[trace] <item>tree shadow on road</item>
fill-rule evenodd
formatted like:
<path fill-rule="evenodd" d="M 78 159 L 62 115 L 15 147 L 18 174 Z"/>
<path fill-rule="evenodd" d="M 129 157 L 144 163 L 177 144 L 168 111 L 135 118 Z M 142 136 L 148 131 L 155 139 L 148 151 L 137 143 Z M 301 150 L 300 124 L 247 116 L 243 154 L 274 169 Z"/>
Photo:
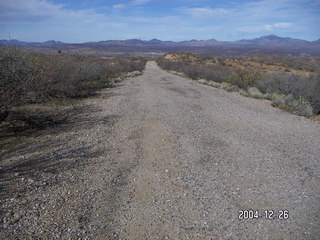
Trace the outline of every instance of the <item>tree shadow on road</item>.
<path fill-rule="evenodd" d="M 54 125 L 44 129 L 34 131 L 20 132 L 16 133 L 17 137 L 27 135 L 26 139 L 4 150 L 0 154 L 0 199 L 6 198 L 15 195 L 17 191 L 26 191 L 28 184 L 24 184 L 25 189 L 19 189 L 20 181 L 38 182 L 42 185 L 54 184 L 54 181 L 49 181 L 41 182 L 45 179 L 65 172 L 74 169 L 79 168 L 96 159 L 103 153 L 99 150 L 96 150 L 91 146 L 87 144 L 72 145 L 72 139 L 77 137 L 71 133 L 78 129 L 84 129 L 89 130 L 98 125 L 103 125 L 109 129 L 117 120 L 118 116 L 112 115 L 103 116 L 96 114 L 102 110 L 92 105 L 76 106 L 60 114 L 66 114 L 67 117 L 65 121 Z M 70 133 L 70 137 L 66 138 L 56 137 L 62 133 Z"/>

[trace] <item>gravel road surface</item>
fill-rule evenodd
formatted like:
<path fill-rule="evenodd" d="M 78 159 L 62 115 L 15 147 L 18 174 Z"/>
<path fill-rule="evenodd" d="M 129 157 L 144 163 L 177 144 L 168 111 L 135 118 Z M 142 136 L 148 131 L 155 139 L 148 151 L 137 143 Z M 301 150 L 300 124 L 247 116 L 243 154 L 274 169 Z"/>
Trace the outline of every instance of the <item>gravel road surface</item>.
<path fill-rule="evenodd" d="M 84 101 L 79 112 L 69 123 L 33 137 L 17 147 L 14 151 L 5 152 L 1 155 L 0 170 L 2 175 L 1 190 L 6 193 L 1 195 L 1 227 L 0 238 L 7 239 L 126 239 L 130 240 L 161 239 L 319 239 L 320 233 L 320 125 L 302 117 L 292 115 L 272 107 L 269 101 L 246 98 L 236 93 L 228 93 L 163 71 L 153 62 L 148 62 L 144 74 L 138 77 L 126 79 L 115 88 L 102 91 L 99 97 L 91 98 Z"/>

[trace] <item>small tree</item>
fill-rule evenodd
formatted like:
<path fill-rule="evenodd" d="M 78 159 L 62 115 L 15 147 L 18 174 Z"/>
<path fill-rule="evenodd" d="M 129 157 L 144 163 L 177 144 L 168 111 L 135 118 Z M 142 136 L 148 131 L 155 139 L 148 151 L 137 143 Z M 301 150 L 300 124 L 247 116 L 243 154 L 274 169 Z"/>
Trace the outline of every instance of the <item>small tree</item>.
<path fill-rule="evenodd" d="M 246 88 L 256 86 L 261 79 L 261 74 L 258 72 L 251 69 L 245 68 L 235 68 L 234 71 L 238 77 L 238 82 L 234 83 L 236 84 L 243 88 Z"/>

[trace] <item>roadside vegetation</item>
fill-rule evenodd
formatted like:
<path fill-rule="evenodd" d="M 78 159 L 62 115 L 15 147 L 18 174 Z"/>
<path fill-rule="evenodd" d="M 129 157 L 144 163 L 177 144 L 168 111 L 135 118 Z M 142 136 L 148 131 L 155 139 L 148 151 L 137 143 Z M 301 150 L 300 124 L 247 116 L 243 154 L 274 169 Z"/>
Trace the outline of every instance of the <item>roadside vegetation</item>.
<path fill-rule="evenodd" d="M 52 124 L 60 123 L 66 121 L 67 115 L 66 108 L 74 105 L 77 99 L 97 95 L 100 89 L 113 87 L 115 83 L 125 77 L 138 75 L 144 69 L 146 61 L 141 58 L 119 59 L 105 59 L 66 55 L 59 52 L 55 54 L 37 54 L 28 52 L 18 48 L 10 48 L 0 47 L 0 140 L 13 136 L 22 131 L 33 129 L 45 128 Z M 6 144 L 2 141 L 0 147 Z"/>
<path fill-rule="evenodd" d="M 160 67 L 173 73 L 178 75 L 182 75 L 198 81 L 203 84 L 222 89 L 231 92 L 238 92 L 243 95 L 249 97 L 272 100 L 274 106 L 294 114 L 309 117 L 320 112 L 320 64 L 313 62 L 291 60 L 273 57 L 255 57 L 231 59 L 214 58 L 186 53 L 170 53 L 165 55 L 157 61 Z"/>

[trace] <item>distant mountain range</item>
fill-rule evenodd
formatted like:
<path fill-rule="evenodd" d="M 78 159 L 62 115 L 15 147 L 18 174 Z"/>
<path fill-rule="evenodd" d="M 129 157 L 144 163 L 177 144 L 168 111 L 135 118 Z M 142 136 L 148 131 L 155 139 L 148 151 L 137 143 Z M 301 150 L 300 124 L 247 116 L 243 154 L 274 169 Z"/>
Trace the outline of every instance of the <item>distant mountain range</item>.
<path fill-rule="evenodd" d="M 152 52 L 161 53 L 173 51 L 184 51 L 210 55 L 226 55 L 227 57 L 232 56 L 267 54 L 270 55 L 276 52 L 288 52 L 302 55 L 305 54 L 320 57 L 320 39 L 316 41 L 308 41 L 286 37 L 281 37 L 274 35 L 269 35 L 258 38 L 247 40 L 242 40 L 230 42 L 222 41 L 218 41 L 214 39 L 204 40 L 195 40 L 175 42 L 173 41 L 162 41 L 157 39 L 153 39 L 148 41 L 138 39 L 118 40 L 110 40 L 94 42 L 76 43 L 65 43 L 52 40 L 44 42 L 27 42 L 15 40 L 0 40 L 0 44 L 15 46 L 22 46 L 34 49 L 49 49 L 54 50 L 59 49 L 68 51 L 71 53 L 81 54 L 79 49 L 86 50 L 88 54 L 83 55 L 90 55 L 88 49 L 90 49 L 91 55 L 99 55 L 103 56 L 102 52 L 113 52 L 117 51 L 122 52 Z"/>
<path fill-rule="evenodd" d="M 8 45 L 12 45 L 14 46 L 18 45 L 20 46 L 37 45 L 49 45 L 60 44 L 64 44 L 64 43 L 59 41 L 51 40 L 44 42 L 32 42 L 20 41 L 16 39 L 12 39 L 10 40 L 0 40 L 0 44 Z"/>
<path fill-rule="evenodd" d="M 109 46 L 190 46 L 194 47 L 199 46 L 239 46 L 254 47 L 283 48 L 283 47 L 288 48 L 299 46 L 298 47 L 320 47 L 320 40 L 310 42 L 305 40 L 297 39 L 286 37 L 281 37 L 274 35 L 270 35 L 248 40 L 242 40 L 230 42 L 224 41 L 218 41 L 214 39 L 204 40 L 195 40 L 175 42 L 173 41 L 163 41 L 156 39 L 149 40 L 149 41 L 137 39 L 119 40 L 110 40 L 94 42 L 88 42 L 76 44 L 79 45 L 84 45 L 88 46 L 92 45 Z M 58 41 L 52 40 L 44 42 L 27 42 L 14 39 L 9 41 L 7 40 L 0 40 L 0 44 L 13 45 L 23 45 L 28 46 L 36 45 L 47 46 L 55 45 L 70 44 L 74 45 L 74 43 L 65 43 Z"/>

